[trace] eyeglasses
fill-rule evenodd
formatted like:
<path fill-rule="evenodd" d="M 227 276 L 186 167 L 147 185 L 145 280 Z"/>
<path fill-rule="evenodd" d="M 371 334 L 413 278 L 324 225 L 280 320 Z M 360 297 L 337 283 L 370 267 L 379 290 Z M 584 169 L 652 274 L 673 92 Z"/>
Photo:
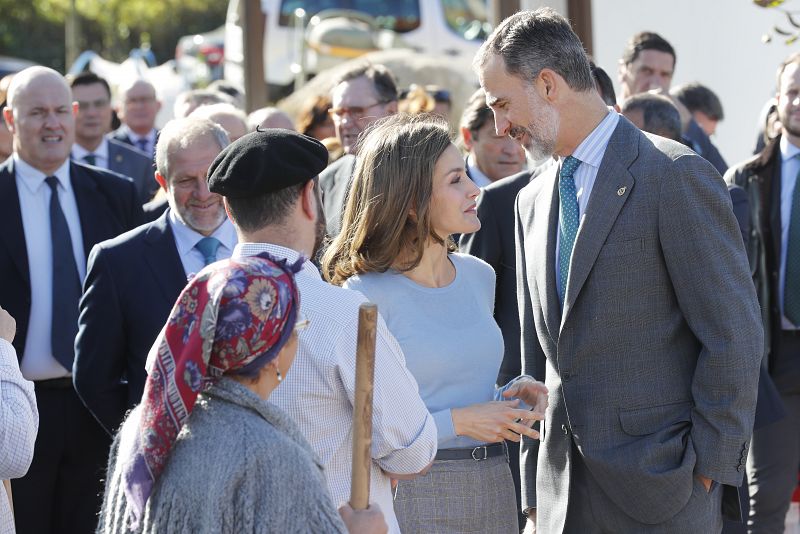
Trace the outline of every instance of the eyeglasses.
<path fill-rule="evenodd" d="M 103 109 L 109 106 L 110 102 L 108 99 L 99 99 L 91 102 L 85 101 L 78 101 L 80 111 L 81 110 L 89 110 L 93 108 L 96 109 Z"/>
<path fill-rule="evenodd" d="M 129 97 L 125 99 L 125 104 L 127 105 L 148 104 L 153 102 L 156 100 L 155 96 L 143 96 L 141 97 Z"/>
<path fill-rule="evenodd" d="M 334 121 L 340 122 L 348 114 L 351 120 L 359 122 L 363 122 L 371 117 L 367 115 L 368 110 L 381 105 L 384 105 L 388 102 L 382 101 L 363 107 L 346 107 L 332 108 L 327 111 Z"/>

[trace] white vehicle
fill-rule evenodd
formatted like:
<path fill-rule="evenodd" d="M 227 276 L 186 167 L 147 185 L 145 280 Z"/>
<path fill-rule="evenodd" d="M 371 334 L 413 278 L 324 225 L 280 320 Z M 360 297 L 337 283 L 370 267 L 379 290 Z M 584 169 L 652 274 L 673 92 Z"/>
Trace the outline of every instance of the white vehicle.
<path fill-rule="evenodd" d="M 297 79 L 307 78 L 332 65 L 374 50 L 392 48 L 410 48 L 422 53 L 448 58 L 466 71 L 470 70 L 473 56 L 491 29 L 487 21 L 486 0 L 261 0 L 261 6 L 266 18 L 264 50 L 266 81 L 271 90 L 286 90 Z M 243 33 L 238 0 L 230 0 L 225 31 L 225 79 L 243 84 Z"/>

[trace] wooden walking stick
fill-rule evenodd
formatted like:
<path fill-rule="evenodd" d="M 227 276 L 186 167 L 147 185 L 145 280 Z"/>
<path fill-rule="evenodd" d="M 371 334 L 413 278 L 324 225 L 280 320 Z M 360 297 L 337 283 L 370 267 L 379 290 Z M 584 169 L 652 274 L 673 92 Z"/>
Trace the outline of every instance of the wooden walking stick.
<path fill-rule="evenodd" d="M 368 508 L 371 464 L 372 417 L 377 315 L 377 305 L 370 303 L 363 303 L 359 309 L 355 385 L 355 398 L 352 433 L 353 438 L 351 494 L 349 504 L 355 510 L 362 510 Z"/>
<path fill-rule="evenodd" d="M 5 488 L 10 507 L 12 514 L 12 521 L 13 519 L 13 501 L 12 497 L 11 484 L 10 480 L 4 479 L 2 482 Z"/>

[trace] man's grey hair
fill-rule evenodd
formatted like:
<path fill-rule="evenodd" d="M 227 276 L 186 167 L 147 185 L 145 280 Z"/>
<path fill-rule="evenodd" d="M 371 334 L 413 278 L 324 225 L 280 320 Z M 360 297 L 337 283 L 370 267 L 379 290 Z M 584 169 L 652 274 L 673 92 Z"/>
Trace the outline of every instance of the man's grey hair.
<path fill-rule="evenodd" d="M 156 169 L 168 181 L 170 180 L 169 167 L 171 157 L 180 150 L 185 149 L 194 143 L 206 138 L 210 138 L 217 143 L 221 151 L 230 144 L 228 136 L 224 129 L 209 119 L 193 117 L 189 117 L 170 120 L 160 132 L 156 148 Z"/>
<path fill-rule="evenodd" d="M 473 62 L 473 67 L 477 73 L 483 69 L 492 55 L 499 55 L 503 60 L 507 72 L 529 82 L 533 82 L 543 69 L 551 69 L 562 77 L 570 88 L 576 91 L 585 91 L 594 90 L 594 84 L 587 56 L 582 44 L 566 19 L 551 8 L 540 8 L 534 11 L 520 11 L 505 19 L 492 33 L 480 48 Z"/>
<path fill-rule="evenodd" d="M 630 112 L 638 110 L 642 112 L 644 125 L 641 130 L 652 133 L 680 142 L 682 128 L 680 115 L 678 110 L 669 98 L 661 95 L 646 92 L 632 96 L 625 100 L 620 109 L 625 116 Z"/>

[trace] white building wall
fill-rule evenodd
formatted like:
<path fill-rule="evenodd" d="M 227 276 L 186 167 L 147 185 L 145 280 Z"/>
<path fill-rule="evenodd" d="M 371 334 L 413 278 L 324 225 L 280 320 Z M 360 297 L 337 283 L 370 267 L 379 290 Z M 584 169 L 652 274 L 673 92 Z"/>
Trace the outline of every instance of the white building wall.
<path fill-rule="evenodd" d="M 718 93 L 726 116 L 712 139 L 730 165 L 748 157 L 754 148 L 759 114 L 764 104 L 775 92 L 775 71 L 783 58 L 800 49 L 800 42 L 787 46 L 780 39 L 764 45 L 760 37 L 777 24 L 788 26 L 780 12 L 758 7 L 750 0 L 592 0 L 592 12 L 595 60 L 612 77 L 618 92 L 617 71 L 618 60 L 629 37 L 638 31 L 647 30 L 658 32 L 676 48 L 677 62 L 673 85 L 697 80 Z M 797 7 L 796 2 L 791 0 L 788 7 Z"/>

